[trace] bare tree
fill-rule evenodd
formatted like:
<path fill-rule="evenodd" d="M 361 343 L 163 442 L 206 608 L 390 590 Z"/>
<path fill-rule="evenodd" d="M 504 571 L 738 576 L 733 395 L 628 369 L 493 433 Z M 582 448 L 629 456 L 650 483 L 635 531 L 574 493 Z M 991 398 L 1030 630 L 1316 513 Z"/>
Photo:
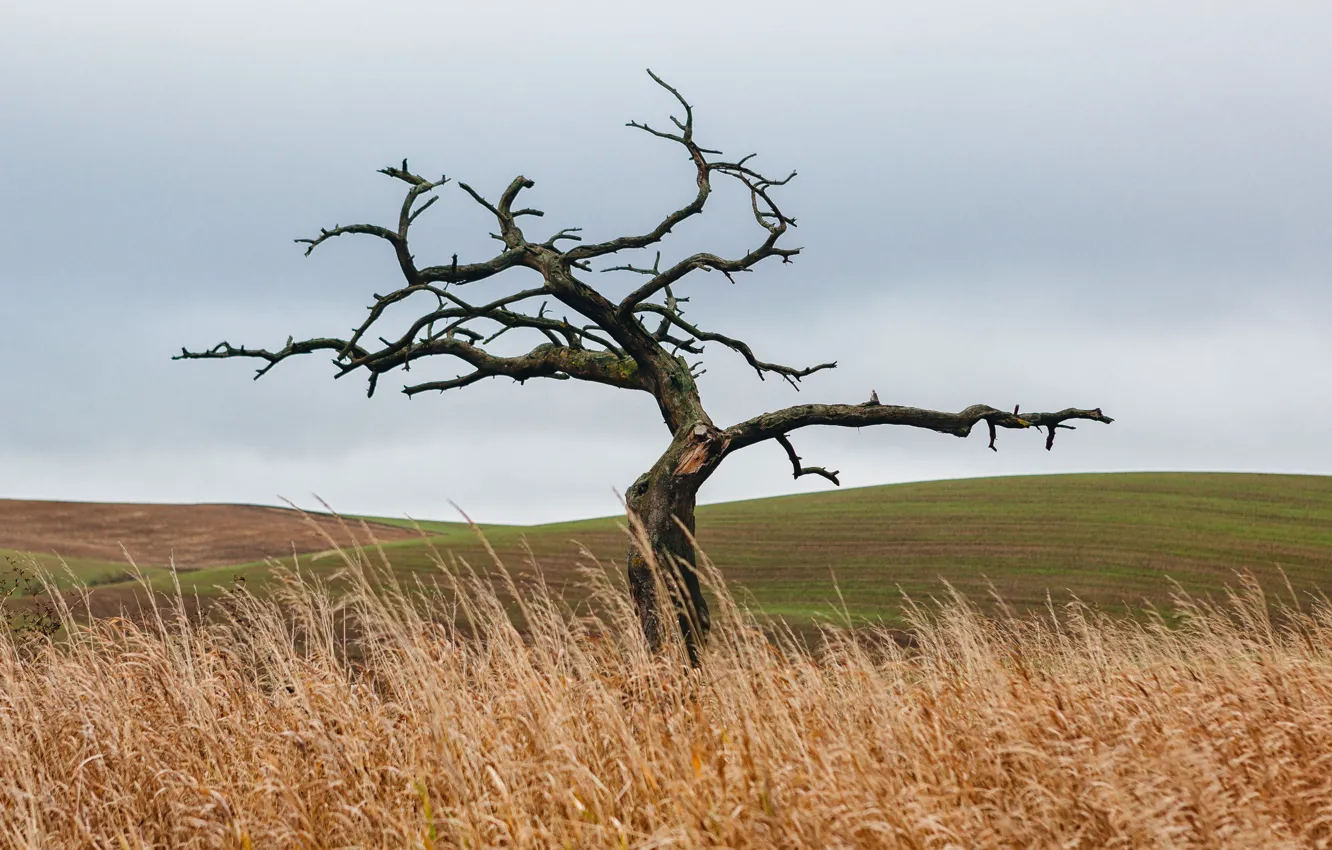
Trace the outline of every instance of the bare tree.
<path fill-rule="evenodd" d="M 365 234 L 392 246 L 403 280 L 402 286 L 375 299 L 367 317 L 347 338 L 290 339 L 276 352 L 222 343 L 205 351 L 184 350 L 174 359 L 257 358 L 263 362 L 256 379 L 290 356 L 331 351 L 338 377 L 363 370 L 372 396 L 381 375 L 427 357 L 446 356 L 462 362 L 467 370 L 456 377 L 406 385 L 406 395 L 458 389 L 490 377 L 576 379 L 651 394 L 672 437 L 657 462 L 628 489 L 626 500 L 631 516 L 642 527 L 652 551 L 631 544 L 627 557 L 628 577 L 648 642 L 657 647 L 663 636 L 657 605 L 658 586 L 684 589 L 673 597 L 690 654 L 695 658 L 709 627 L 708 610 L 693 566 L 696 492 L 728 455 L 770 440 L 784 448 L 795 477 L 814 474 L 840 485 L 837 471 L 803 465 L 788 435 L 811 425 L 850 427 L 902 425 L 965 437 L 984 420 L 993 450 L 997 428 L 1044 428 L 1047 450 L 1068 420 L 1113 421 L 1098 409 L 1066 409 L 1053 413 L 1022 413 L 976 404 L 954 413 L 879 403 L 876 393 L 862 403 L 800 405 L 770 412 L 725 428 L 717 427 L 703 406 L 696 382 L 699 364 L 686 360 L 711 342 L 739 354 L 762 379 L 772 374 L 794 386 L 808 375 L 837 366 L 832 362 L 800 368 L 760 360 L 745 341 L 704 329 L 687 320 L 674 288 L 695 271 L 719 272 L 729 280 L 773 257 L 789 263 L 802 249 L 781 244 L 796 221 L 779 207 L 774 195 L 796 175 L 768 178 L 753 165 L 754 154 L 732 161 L 695 141 L 693 110 L 677 90 L 649 71 L 654 81 L 677 99 L 684 118 L 671 116 L 672 130 L 632 122 L 628 125 L 683 147 L 695 169 L 696 191 L 689 202 L 666 215 L 650 232 L 585 243 L 576 228 L 562 229 L 541 242 L 529 241 L 518 220 L 543 216 L 542 210 L 514 207 L 520 193 L 535 184 L 518 175 L 493 203 L 464 182 L 457 185 L 495 218 L 502 250 L 482 262 L 419 266 L 408 241 L 411 227 L 435 201 L 447 178 L 429 179 L 410 170 L 406 161 L 381 172 L 408 185 L 395 226 L 358 224 L 325 229 L 305 243 L 307 255 L 326 241 L 346 234 Z M 694 252 L 662 269 L 659 250 L 651 267 L 604 264 L 612 257 L 657 246 L 679 225 L 704 211 L 718 176 L 736 180 L 748 193 L 762 240 L 742 256 L 730 258 Z M 467 286 L 519 267 L 539 273 L 542 284 L 482 303 L 465 295 Z M 370 333 L 389 308 L 419 295 L 431 305 L 395 340 Z M 594 271 L 642 275 L 641 285 L 614 302 L 584 278 Z M 524 354 L 501 357 L 487 348 L 496 338 L 515 330 L 536 334 L 543 340 Z M 662 583 L 653 566 L 666 564 L 672 571 Z M 559 317 L 545 310 L 551 299 L 562 305 Z"/>

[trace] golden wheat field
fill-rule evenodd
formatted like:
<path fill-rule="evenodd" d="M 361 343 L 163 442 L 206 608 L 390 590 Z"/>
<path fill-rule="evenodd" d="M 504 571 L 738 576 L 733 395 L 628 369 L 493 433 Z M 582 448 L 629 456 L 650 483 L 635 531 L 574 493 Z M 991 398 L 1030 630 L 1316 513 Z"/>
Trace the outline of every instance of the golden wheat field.
<path fill-rule="evenodd" d="M 84 620 L 62 602 L 57 636 L 8 631 L 0 639 L 0 844 L 6 847 L 194 848 L 369 847 L 1307 847 L 1332 845 L 1332 608 L 1326 600 L 1266 597 L 1251 581 L 1213 603 L 1179 597 L 1173 610 L 1135 621 L 1104 616 L 1074 601 L 1053 602 L 1045 617 L 986 617 L 948 591 L 909 610 L 917 645 L 904 649 L 881 632 L 828 628 L 813 651 L 754 619 L 728 595 L 714 567 L 704 564 L 718 604 L 702 669 L 690 670 L 679 651 L 649 655 L 613 568 L 588 567 L 594 605 L 570 609 L 538 580 L 441 560 L 436 586 L 399 587 L 373 550 L 348 552 L 339 590 L 289 572 L 264 599 L 238 589 L 202 623 L 179 598 L 145 617 Z"/>

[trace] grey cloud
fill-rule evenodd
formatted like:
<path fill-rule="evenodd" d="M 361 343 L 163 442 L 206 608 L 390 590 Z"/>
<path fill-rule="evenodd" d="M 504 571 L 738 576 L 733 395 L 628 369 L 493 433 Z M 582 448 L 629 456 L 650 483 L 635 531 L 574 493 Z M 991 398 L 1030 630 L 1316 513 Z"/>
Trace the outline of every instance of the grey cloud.
<path fill-rule="evenodd" d="M 1068 434 L 1048 456 L 1029 434 L 1004 434 L 999 455 L 931 433 L 801 433 L 801 453 L 843 470 L 848 483 L 1079 469 L 1216 468 L 1332 472 L 1319 379 L 1332 352 L 1318 317 L 1331 311 L 1332 116 L 1323 90 L 1332 73 L 1332 14 L 1323 3 L 1291 3 L 1254 12 L 1249 4 L 809 4 L 777 14 L 770 5 L 681 3 L 646 15 L 632 3 L 506 4 L 457 13 L 429 3 L 187 5 L 140 1 L 114 6 L 69 1 L 21 5 L 0 34 L 0 76 L 33 83 L 3 87 L 7 156 L 0 163 L 0 356 L 13 413 L 0 421 L 0 495 L 259 501 L 317 491 L 350 510 L 444 515 L 451 497 L 488 519 L 533 519 L 615 511 L 614 495 L 653 459 L 664 435 L 649 398 L 592 387 L 491 382 L 463 393 L 408 402 L 387 387 L 369 402 L 358 378 L 333 382 L 324 360 L 288 364 L 254 384 L 245 363 L 170 363 L 172 352 L 225 339 L 257 345 L 348 328 L 394 279 L 383 246 L 344 238 L 306 259 L 290 240 L 339 221 L 391 219 L 400 195 L 375 169 L 402 157 L 495 194 L 518 172 L 537 180 L 531 202 L 548 211 L 537 232 L 578 225 L 598 236 L 645 228 L 689 195 L 688 166 L 670 146 L 621 126 L 630 118 L 662 123 L 673 105 L 640 71 L 652 64 L 696 103 L 701 137 L 734 154 L 756 150 L 771 171 L 800 170 L 785 196 L 806 252 L 793 266 L 768 266 L 730 286 L 714 274 L 688 283 L 692 319 L 748 338 L 764 358 L 842 364 L 795 393 L 710 350 L 704 398 L 720 422 L 796 401 L 859 398 L 875 387 L 886 400 L 954 409 L 969 403 L 1100 404 L 1121 421 Z M 476 257 L 493 251 L 484 214 L 452 185 L 420 228 L 418 255 Z M 739 195 L 721 192 L 715 212 L 680 229 L 664 253 L 743 251 L 754 237 Z M 736 456 L 703 494 L 710 500 L 806 489 L 762 446 Z M 593 282 L 620 293 L 633 282 L 602 275 Z"/>

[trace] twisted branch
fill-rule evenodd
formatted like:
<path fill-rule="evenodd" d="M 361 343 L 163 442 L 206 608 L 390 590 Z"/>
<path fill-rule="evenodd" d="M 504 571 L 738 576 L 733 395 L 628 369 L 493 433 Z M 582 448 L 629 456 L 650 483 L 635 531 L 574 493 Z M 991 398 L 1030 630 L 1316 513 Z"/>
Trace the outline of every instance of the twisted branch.
<path fill-rule="evenodd" d="M 836 368 L 836 362 L 829 362 L 802 369 L 758 360 L 747 343 L 722 334 L 704 331 L 683 319 L 677 309 L 652 303 L 638 304 L 635 311 L 659 314 L 663 317 L 663 323 L 675 325 L 698 340 L 719 343 L 739 353 L 756 372 L 760 380 L 765 380 L 765 373 L 778 374 L 794 388 L 799 391 L 798 380 L 821 370 Z M 687 341 L 679 346 L 685 350 L 694 350 L 685 346 L 692 341 Z M 659 338 L 666 339 L 666 334 L 659 329 L 658 334 Z"/>
<path fill-rule="evenodd" d="M 797 479 L 803 475 L 810 474 L 819 475 L 829 480 L 836 486 L 840 486 L 837 470 L 829 471 L 821 467 L 803 467 L 800 463 L 801 459 L 796 453 L 794 447 L 787 436 L 783 434 L 774 438 L 786 451 L 793 467 L 793 478 Z"/>

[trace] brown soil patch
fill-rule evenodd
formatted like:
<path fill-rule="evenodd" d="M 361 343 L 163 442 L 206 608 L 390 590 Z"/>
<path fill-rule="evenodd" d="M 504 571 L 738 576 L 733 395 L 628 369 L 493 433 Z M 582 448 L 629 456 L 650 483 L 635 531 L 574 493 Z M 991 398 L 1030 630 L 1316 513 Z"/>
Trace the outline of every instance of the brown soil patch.
<path fill-rule="evenodd" d="M 166 566 L 173 557 L 179 570 L 245 563 L 297 553 L 306 553 L 330 549 L 329 536 L 341 546 L 366 541 L 359 521 L 347 522 L 356 532 L 354 540 L 335 517 L 318 514 L 303 515 L 295 510 L 262 506 L 209 504 L 189 505 L 114 504 L 0 499 L 0 548 L 114 562 L 126 562 L 122 546 L 140 566 Z M 420 537 L 417 531 L 381 524 L 369 524 L 372 535 L 382 542 Z"/>

